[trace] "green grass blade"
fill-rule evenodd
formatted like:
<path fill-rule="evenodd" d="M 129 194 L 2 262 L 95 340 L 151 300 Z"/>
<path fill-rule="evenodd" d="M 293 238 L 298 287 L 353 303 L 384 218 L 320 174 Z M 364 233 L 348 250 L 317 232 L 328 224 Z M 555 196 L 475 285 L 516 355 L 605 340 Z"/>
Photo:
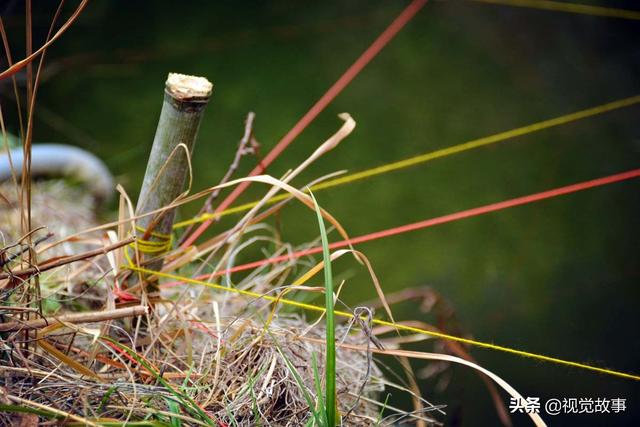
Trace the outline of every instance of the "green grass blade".
<path fill-rule="evenodd" d="M 104 409 L 104 408 L 107 404 L 112 394 L 117 390 L 117 386 L 113 385 L 107 391 L 104 395 L 101 401 L 97 410 L 97 413 L 101 413 Z"/>
<path fill-rule="evenodd" d="M 375 423 L 375 427 L 379 427 L 381 424 L 384 412 L 386 410 L 389 397 L 390 397 L 390 394 L 387 394 L 384 402 L 382 407 L 380 411 L 377 419 Z"/>
<path fill-rule="evenodd" d="M 195 418 L 207 424 L 214 426 L 217 424 L 208 416 L 206 412 L 197 405 L 198 404 L 186 394 L 179 391 L 156 371 L 145 359 L 140 357 L 137 352 L 125 345 L 109 337 L 102 336 L 101 339 L 109 342 L 132 357 L 136 362 L 142 366 L 155 377 L 156 381 L 166 388 L 170 392 L 173 394 L 186 410 Z"/>
<path fill-rule="evenodd" d="M 322 390 L 320 377 L 317 362 L 316 354 L 314 351 L 312 354 L 312 366 L 316 391 L 317 398 L 318 402 L 318 410 L 319 414 L 324 426 L 328 426 L 328 421 L 326 417 L 326 409 L 324 405 L 324 400 L 322 394 Z"/>
<path fill-rule="evenodd" d="M 314 403 L 312 398 L 307 389 L 300 375 L 295 368 L 288 358 L 287 358 L 278 345 L 276 345 L 276 349 L 285 362 L 288 369 L 293 376 L 295 381 L 302 392 L 303 395 L 311 411 L 314 406 Z"/>
<path fill-rule="evenodd" d="M 229 407 L 229 403 L 225 397 L 225 411 L 230 424 L 234 427 L 239 427 L 238 423 L 234 416 L 230 410 Z"/>
<path fill-rule="evenodd" d="M 323 419 L 314 411 L 314 403 L 313 399 L 311 395 L 304 384 L 302 378 L 290 360 L 286 356 L 275 338 L 269 331 L 266 332 L 273 338 L 276 349 L 280 355 L 283 359 L 288 370 L 293 375 L 294 379 L 302 393 L 309 407 L 309 409 L 313 416 L 312 415 L 311 421 L 315 422 L 318 425 L 323 425 L 322 423 Z"/>
<path fill-rule="evenodd" d="M 40 409 L 17 405 L 7 404 L 0 404 L 0 412 L 15 413 L 26 413 L 33 414 L 44 417 L 49 418 L 62 418 L 62 416 L 48 412 Z"/>
<path fill-rule="evenodd" d="M 254 382 L 252 380 L 249 385 L 250 389 L 249 389 L 252 401 L 252 410 L 254 419 L 254 423 L 257 427 L 261 427 L 262 426 L 261 419 L 261 414 L 258 407 L 257 399 L 253 386 Z"/>
<path fill-rule="evenodd" d="M 169 412 L 171 412 L 175 414 L 179 414 L 181 413 L 179 404 L 173 400 L 165 397 L 165 401 L 166 401 Z M 170 419 L 170 423 L 172 427 L 182 427 L 182 423 L 180 419 L 175 417 L 171 417 Z"/>
<path fill-rule="evenodd" d="M 328 427 L 334 427 L 336 424 L 336 397 L 335 380 L 336 376 L 335 337 L 334 311 L 333 290 L 333 284 L 331 268 L 331 261 L 327 235 L 322 215 L 318 204 L 313 194 L 310 192 L 315 208 L 319 225 L 320 232 L 323 250 L 325 289 L 326 329 L 326 352 L 325 373 L 326 377 L 325 384 L 326 388 L 325 397 L 326 395 L 325 404 L 327 417 Z"/>

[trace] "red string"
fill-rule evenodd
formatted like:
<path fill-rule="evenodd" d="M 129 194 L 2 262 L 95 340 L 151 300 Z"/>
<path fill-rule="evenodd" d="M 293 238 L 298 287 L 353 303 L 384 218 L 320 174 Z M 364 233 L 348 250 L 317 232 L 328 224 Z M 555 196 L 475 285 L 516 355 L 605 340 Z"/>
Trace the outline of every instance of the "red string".
<path fill-rule="evenodd" d="M 362 70 L 394 37 L 416 14 L 425 4 L 428 0 L 413 0 L 401 13 L 379 36 L 345 72 L 293 127 L 276 145 L 248 175 L 253 176 L 261 174 L 312 121 L 325 109 Z M 215 214 L 224 211 L 241 195 L 251 183 L 246 181 L 237 186 L 221 203 L 216 209 Z M 199 236 L 209 227 L 213 220 L 213 218 L 202 223 L 183 243 L 181 247 L 186 248 L 192 245 Z"/>
<path fill-rule="evenodd" d="M 332 250 L 358 244 L 401 234 L 480 215 L 519 206 L 592 188 L 640 177 L 640 168 L 629 171 L 541 192 L 479 207 L 405 225 L 360 236 L 354 238 L 333 243 L 329 245 Z M 315 247 L 289 254 L 270 258 L 241 265 L 225 270 L 196 277 L 201 280 L 236 272 L 252 269 L 268 264 L 279 263 L 322 252 L 322 247 Z M 165 283 L 162 287 L 180 284 L 180 282 Z"/>

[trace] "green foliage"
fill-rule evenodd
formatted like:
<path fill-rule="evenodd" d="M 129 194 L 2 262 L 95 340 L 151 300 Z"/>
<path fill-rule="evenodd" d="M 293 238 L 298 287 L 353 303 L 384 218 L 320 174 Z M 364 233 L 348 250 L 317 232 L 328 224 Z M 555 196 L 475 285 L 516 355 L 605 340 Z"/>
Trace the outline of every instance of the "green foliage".
<path fill-rule="evenodd" d="M 336 416 L 337 410 L 336 406 L 335 371 L 336 364 L 335 347 L 334 301 L 333 284 L 331 268 L 331 261 L 329 249 L 327 233 L 319 206 L 313 194 L 311 193 L 317 216 L 321 237 L 323 250 L 325 291 L 326 325 L 326 351 L 325 374 L 326 379 L 325 384 L 326 389 L 325 396 L 325 403 L 327 418 L 327 426 L 333 427 L 336 423 Z"/>

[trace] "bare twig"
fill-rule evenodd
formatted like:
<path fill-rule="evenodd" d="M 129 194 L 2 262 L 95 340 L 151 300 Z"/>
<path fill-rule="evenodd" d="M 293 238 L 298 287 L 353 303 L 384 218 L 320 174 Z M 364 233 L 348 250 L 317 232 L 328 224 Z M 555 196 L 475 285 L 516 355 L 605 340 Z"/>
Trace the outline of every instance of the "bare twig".
<path fill-rule="evenodd" d="M 135 317 L 143 315 L 147 313 L 147 306 L 134 306 L 111 310 L 79 313 L 68 314 L 54 317 L 42 318 L 25 322 L 13 321 L 0 323 L 0 332 L 13 332 L 22 330 L 39 329 L 56 324 L 61 323 L 78 324 L 99 322 L 129 317 Z"/>
<path fill-rule="evenodd" d="M 255 140 L 253 136 L 253 124 L 255 117 L 255 113 L 249 111 L 245 123 L 245 129 L 243 137 L 240 142 L 233 161 L 229 167 L 225 175 L 221 181 L 221 183 L 226 183 L 237 169 L 241 159 L 244 155 L 255 153 L 253 147 L 248 147 L 249 144 L 255 144 Z M 212 205 L 211 207 L 212 201 L 220 194 L 220 189 L 217 189 L 209 196 L 204 205 L 204 210 L 207 212 L 211 211 Z M 198 214 L 204 213 L 202 211 Z"/>
<path fill-rule="evenodd" d="M 29 249 L 29 245 L 23 245 L 17 253 L 11 255 L 4 258 L 0 257 L 0 268 L 7 264 L 11 262 L 21 256 L 25 251 Z M 39 244 L 49 239 L 55 235 L 50 232 L 44 236 L 39 238 L 32 243 L 33 247 L 35 247 Z M 8 249 L 13 246 L 17 246 L 18 244 L 12 245 L 4 248 L 0 251 L 0 255 L 4 255 L 4 252 Z"/>
<path fill-rule="evenodd" d="M 9 273 L 0 273 L 0 280 L 12 277 L 21 277 L 34 274 L 78 261 L 83 260 L 107 253 L 120 248 L 134 242 L 135 238 L 132 237 L 121 241 L 109 246 L 108 246 L 76 255 L 59 258 L 49 262 L 46 262 L 38 266 L 16 271 Z"/>
<path fill-rule="evenodd" d="M 253 124 L 255 117 L 255 112 L 249 112 L 246 117 L 244 135 L 240 141 L 233 160 L 223 178 L 221 179 L 220 184 L 226 184 L 238 168 L 242 157 L 248 154 L 256 154 L 256 148 L 258 144 L 253 135 Z M 209 196 L 198 213 L 198 217 L 205 213 L 211 212 L 212 208 L 212 202 L 219 196 L 221 189 L 215 189 Z M 190 225 L 183 233 L 180 243 L 189 235 L 194 225 Z"/>

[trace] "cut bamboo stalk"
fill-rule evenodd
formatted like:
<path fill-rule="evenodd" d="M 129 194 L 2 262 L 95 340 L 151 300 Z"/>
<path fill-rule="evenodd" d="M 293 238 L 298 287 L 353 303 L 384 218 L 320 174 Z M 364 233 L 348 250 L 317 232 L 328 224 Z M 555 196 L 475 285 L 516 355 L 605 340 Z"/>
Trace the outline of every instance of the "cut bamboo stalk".
<path fill-rule="evenodd" d="M 190 167 L 190 158 L 205 109 L 212 92 L 212 85 L 206 78 L 170 73 L 166 82 L 164 100 L 136 209 L 136 215 L 142 215 L 168 205 L 183 193 L 185 180 Z M 176 211 L 172 209 L 156 215 L 146 216 L 137 221 L 138 249 L 138 259 L 151 270 L 162 267 L 162 254 L 171 248 L 169 237 L 171 233 Z M 148 283 L 146 289 L 148 293 L 157 292 L 156 286 Z"/>

